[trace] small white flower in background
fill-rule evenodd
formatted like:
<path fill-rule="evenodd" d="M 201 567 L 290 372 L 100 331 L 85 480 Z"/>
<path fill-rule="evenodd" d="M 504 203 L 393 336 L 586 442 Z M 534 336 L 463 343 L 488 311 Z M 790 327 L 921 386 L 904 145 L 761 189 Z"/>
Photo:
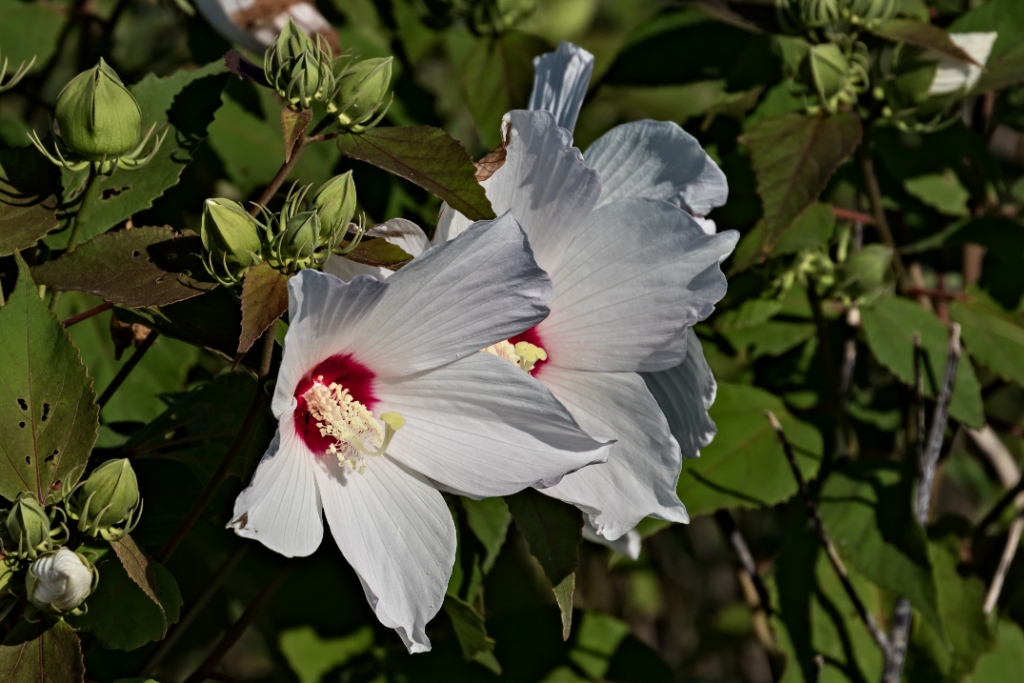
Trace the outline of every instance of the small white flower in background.
<path fill-rule="evenodd" d="M 28 599 L 39 608 L 64 613 L 72 611 L 80 605 L 93 590 L 94 570 L 84 558 L 69 549 L 63 547 L 54 553 L 43 556 L 35 560 L 30 566 L 27 579 Z"/>
<path fill-rule="evenodd" d="M 219 34 L 228 40 L 254 52 L 261 52 L 273 43 L 277 36 L 287 23 L 290 18 L 311 37 L 321 36 L 337 55 L 340 51 L 337 32 L 316 8 L 314 3 L 303 0 L 195 0 L 200 12 Z"/>
<path fill-rule="evenodd" d="M 994 32 L 977 32 L 973 33 L 952 33 L 948 35 L 952 41 L 979 64 L 973 64 L 945 55 L 934 55 L 939 61 L 928 94 L 934 96 L 955 93 L 966 93 L 972 90 L 982 75 L 982 67 L 986 64 L 998 34 Z"/>
<path fill-rule="evenodd" d="M 510 494 L 530 486 L 552 484 L 568 473 L 606 459 L 608 445 L 585 434 L 549 391 L 515 366 L 481 350 L 530 328 L 547 315 L 552 283 L 532 258 L 524 233 L 511 215 L 480 223 L 450 242 L 431 248 L 383 282 L 363 274 L 346 283 L 332 275 L 306 270 L 289 280 L 290 323 L 272 405 L 280 426 L 249 487 L 237 497 L 230 528 L 288 557 L 314 553 L 323 538 L 322 511 L 341 551 L 360 577 L 368 601 L 383 624 L 397 630 L 412 653 L 430 649 L 424 626 L 441 608 L 455 557 L 457 531 L 439 489 L 483 498 Z"/>

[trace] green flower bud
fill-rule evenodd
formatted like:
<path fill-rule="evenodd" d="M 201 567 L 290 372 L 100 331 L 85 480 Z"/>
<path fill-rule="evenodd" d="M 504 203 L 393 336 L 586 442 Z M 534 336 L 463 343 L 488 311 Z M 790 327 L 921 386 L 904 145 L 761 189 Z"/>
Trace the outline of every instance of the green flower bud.
<path fill-rule="evenodd" d="M 840 21 L 842 10 L 838 0 L 776 0 L 777 14 L 781 23 L 788 31 L 800 33 L 810 29 L 822 28 L 835 25 Z"/>
<path fill-rule="evenodd" d="M 334 88 L 334 76 L 331 69 L 329 55 L 290 19 L 264 58 L 265 76 L 272 86 L 295 108 L 309 109 L 313 101 L 324 101 Z"/>
<path fill-rule="evenodd" d="M 348 66 L 337 78 L 338 88 L 327 107 L 328 112 L 336 115 L 339 122 L 345 129 L 357 132 L 373 126 L 376 122 L 370 123 L 383 103 L 389 87 L 392 75 L 392 57 L 361 60 Z"/>
<path fill-rule="evenodd" d="M 344 174 L 336 176 L 319 187 L 313 197 L 313 204 L 319 217 L 324 234 L 331 236 L 342 235 L 346 232 L 356 210 L 356 191 L 351 171 Z"/>
<path fill-rule="evenodd" d="M 282 235 L 279 250 L 283 260 L 303 266 L 310 262 L 320 245 L 321 229 L 321 222 L 318 213 L 311 211 L 296 214 L 288 219 L 285 231 Z"/>
<path fill-rule="evenodd" d="M 111 529 L 131 519 L 140 502 L 137 479 L 128 459 L 115 459 L 104 463 L 94 470 L 82 486 L 78 489 L 71 507 L 71 517 L 78 519 L 78 530 L 91 535 L 118 536 L 118 532 Z"/>
<path fill-rule="evenodd" d="M 61 139 L 69 150 L 88 160 L 97 161 L 115 158 L 132 150 L 139 144 L 141 134 L 142 112 L 137 102 L 113 70 L 101 58 L 96 67 L 78 75 L 65 86 L 58 96 L 55 113 Z"/>
<path fill-rule="evenodd" d="M 258 226 L 239 203 L 224 199 L 208 199 L 204 204 L 204 211 L 201 224 L 201 238 L 208 257 L 204 260 L 211 275 L 219 279 L 237 280 L 251 267 L 262 262 L 262 244 Z"/>
<path fill-rule="evenodd" d="M 16 498 L 12 509 L 8 512 L 5 525 L 8 546 L 6 551 L 22 557 L 36 557 L 39 552 L 47 550 L 51 547 L 51 520 L 33 493 L 23 492 Z"/>
<path fill-rule="evenodd" d="M 35 560 L 29 568 L 26 577 L 26 587 L 28 599 L 37 607 L 47 612 L 61 614 L 75 611 L 94 589 L 98 577 L 95 569 L 85 557 L 65 548 L 61 548 L 55 552 L 49 553 Z"/>
<path fill-rule="evenodd" d="M 825 109 L 834 113 L 840 102 L 850 103 L 853 99 L 850 90 L 850 65 L 840 47 L 833 43 L 824 43 L 812 47 L 809 52 L 808 59 L 812 81 Z"/>
<path fill-rule="evenodd" d="M 848 11 L 851 21 L 858 24 L 873 25 L 879 24 L 892 18 L 896 13 L 899 4 L 898 0 L 847 0 L 849 7 Z"/>

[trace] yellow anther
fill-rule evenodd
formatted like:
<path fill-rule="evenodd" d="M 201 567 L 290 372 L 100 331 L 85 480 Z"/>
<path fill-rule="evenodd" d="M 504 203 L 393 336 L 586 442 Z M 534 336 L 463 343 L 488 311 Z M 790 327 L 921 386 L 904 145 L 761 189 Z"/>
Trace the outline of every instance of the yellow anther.
<path fill-rule="evenodd" d="M 387 412 L 380 415 L 380 419 L 389 427 L 393 430 L 396 431 L 400 429 L 405 425 L 405 421 L 399 412 Z"/>
<path fill-rule="evenodd" d="M 528 342 L 522 341 L 515 344 L 514 350 L 518 360 L 518 364 L 523 371 L 530 372 L 536 365 L 538 361 L 547 361 L 547 355 L 544 349 Z"/>
<path fill-rule="evenodd" d="M 308 407 L 322 436 L 334 438 L 337 442 L 328 448 L 328 452 L 337 456 L 341 464 L 353 470 L 362 470 L 362 456 L 381 455 L 385 445 L 385 428 L 362 403 L 353 399 L 348 390 L 335 382 L 328 385 L 317 383 L 305 395 Z"/>

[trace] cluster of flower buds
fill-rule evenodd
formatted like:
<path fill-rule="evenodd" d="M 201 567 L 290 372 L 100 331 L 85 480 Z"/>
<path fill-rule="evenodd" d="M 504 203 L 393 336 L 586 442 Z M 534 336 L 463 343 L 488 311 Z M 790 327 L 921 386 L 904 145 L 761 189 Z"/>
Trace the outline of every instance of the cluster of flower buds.
<path fill-rule="evenodd" d="M 314 102 L 326 102 L 335 88 L 335 80 L 331 65 L 332 59 L 330 49 L 318 35 L 316 43 L 290 18 L 274 43 L 264 55 L 264 70 L 267 81 L 295 110 L 309 109 Z"/>
<path fill-rule="evenodd" d="M 58 96 L 55 109 L 55 156 L 46 149 L 37 135 L 30 132 L 29 139 L 51 162 L 72 171 L 79 171 L 91 167 L 98 174 L 109 174 L 116 168 L 132 170 L 142 167 L 152 159 L 163 142 L 166 132 L 157 136 L 154 144 L 148 153 L 144 153 L 157 127 L 154 123 L 143 136 L 142 131 L 142 112 L 138 103 L 112 68 L 101 59 L 95 67 L 78 75 L 65 86 Z"/>
<path fill-rule="evenodd" d="M 36 608 L 53 616 L 82 613 L 83 603 L 96 587 L 98 573 L 86 556 L 71 549 L 80 541 L 98 537 L 112 542 L 130 531 L 138 521 L 141 505 L 136 477 L 128 459 L 107 461 L 98 467 L 62 501 L 41 503 L 33 493 L 23 492 L 16 497 L 10 510 L 0 513 L 0 540 L 2 544 L 2 566 L 0 570 L 0 601 L 11 604 L 22 592 Z M 65 522 L 69 518 L 78 524 L 71 530 Z"/>
<path fill-rule="evenodd" d="M 210 199 L 206 201 L 201 228 L 201 237 L 205 250 L 204 263 L 208 272 L 219 282 L 228 286 L 238 284 L 250 268 L 264 261 L 285 274 L 292 274 L 306 268 L 320 268 L 332 253 L 347 253 L 357 245 L 364 232 L 363 227 L 357 227 L 353 239 L 344 248 L 340 245 L 349 232 L 356 209 L 356 190 L 350 171 L 331 179 L 318 188 L 307 202 L 310 186 L 292 189 L 279 213 L 275 214 L 261 206 L 259 219 L 250 216 L 239 203 L 224 199 Z"/>
<path fill-rule="evenodd" d="M 894 17 L 899 6 L 899 0 L 776 0 L 777 13 L 780 23 L 787 31 L 800 34 L 821 30 L 827 33 L 840 33 L 864 27 L 873 27 Z"/>

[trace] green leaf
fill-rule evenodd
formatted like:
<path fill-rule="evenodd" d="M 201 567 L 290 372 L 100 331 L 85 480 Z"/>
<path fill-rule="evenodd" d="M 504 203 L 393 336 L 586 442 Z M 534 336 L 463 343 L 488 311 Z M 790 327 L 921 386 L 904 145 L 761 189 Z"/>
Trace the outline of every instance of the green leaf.
<path fill-rule="evenodd" d="M 1007 619 L 1000 619 L 997 626 L 998 636 L 998 643 L 995 649 L 981 657 L 973 673 L 965 679 L 965 683 L 1004 683 L 1012 680 L 1024 670 L 1024 631 L 1015 623 Z"/>
<path fill-rule="evenodd" d="M 992 90 L 998 90 L 1024 81 L 1024 6 L 1016 0 L 987 0 L 986 2 L 959 16 L 950 27 L 951 32 L 997 32 L 997 37 L 988 61 L 973 94 L 978 94 Z"/>
<path fill-rule="evenodd" d="M 741 140 L 750 150 L 751 159 L 764 209 L 764 230 L 760 253 L 769 255 L 796 217 L 817 199 L 836 170 L 860 144 L 863 133 L 859 117 L 851 112 L 834 115 L 807 116 L 797 113 L 785 113 L 760 120 Z"/>
<path fill-rule="evenodd" d="M 970 198 L 970 194 L 952 170 L 947 169 L 940 173 L 932 173 L 905 180 L 904 186 L 908 193 L 940 212 L 947 215 L 959 217 L 964 217 L 970 214 L 967 203 Z"/>
<path fill-rule="evenodd" d="M 200 258 L 202 245 L 199 237 L 193 234 L 182 235 L 167 227 L 143 227 L 102 234 L 79 246 L 76 251 L 34 268 L 33 275 L 38 283 L 59 291 L 84 291 L 130 308 L 165 305 L 196 296 L 217 286 L 207 278 Z"/>
<path fill-rule="evenodd" d="M 33 246 L 48 232 L 59 226 L 56 216 L 61 188 L 59 171 L 33 147 L 23 147 L 0 151 L 0 256 L 11 255 L 15 249 L 23 250 Z M 6 58 L 6 53 L 0 53 L 0 59 Z"/>
<path fill-rule="evenodd" d="M 588 610 L 584 612 L 575 641 L 575 647 L 569 652 L 569 659 L 594 680 L 604 680 L 608 672 L 610 661 L 630 633 L 629 625 L 609 615 Z"/>
<path fill-rule="evenodd" d="M 501 121 L 505 113 L 524 106 L 529 98 L 533 80 L 533 58 L 551 49 L 545 40 L 514 30 L 494 36 L 478 38 L 462 64 L 462 85 L 466 100 L 484 145 L 491 150 L 501 144 Z"/>
<path fill-rule="evenodd" d="M 16 69 L 23 61 L 27 63 L 35 56 L 34 72 L 41 70 L 56 50 L 57 40 L 69 18 L 67 13 L 61 6 L 44 3 L 26 3 L 13 0 L 3 0 L 0 5 L 0 59 L 9 60 L 9 72 Z"/>
<path fill-rule="evenodd" d="M 976 64 L 975 60 L 966 52 L 952 41 L 946 31 L 939 27 L 926 22 L 909 19 L 892 19 L 884 23 L 869 29 L 871 33 L 894 42 L 901 42 L 937 52 L 965 62 Z"/>
<path fill-rule="evenodd" d="M 343 256 L 335 256 L 331 258 L 346 258 L 354 262 L 370 266 L 387 268 L 395 270 L 411 260 L 413 256 L 407 253 L 399 247 L 381 238 L 367 239 L 363 238 L 353 251 Z"/>
<path fill-rule="evenodd" d="M 876 466 L 872 463 L 858 463 L 828 477 L 820 493 L 819 508 L 822 521 L 837 550 L 846 563 L 880 586 L 896 594 L 906 596 L 938 633 L 943 634 L 943 622 L 939 610 L 937 591 L 924 533 L 915 520 L 911 507 L 911 487 L 901 482 L 897 471 Z"/>
<path fill-rule="evenodd" d="M 924 393 L 929 397 L 935 397 L 944 374 L 948 347 L 949 331 L 934 314 L 925 310 L 915 302 L 893 296 L 880 298 L 873 306 L 862 309 L 862 325 L 867 343 L 875 357 L 903 383 L 909 386 L 914 386 L 914 364 L 913 341 L 915 332 L 920 332 L 922 348 L 933 375 L 935 386 L 929 379 L 929 373 L 925 372 Z M 958 366 L 949 414 L 955 419 L 975 428 L 980 428 L 985 424 L 980 386 L 971 364 L 962 360 Z"/>
<path fill-rule="evenodd" d="M 771 410 L 779 420 L 794 450 L 798 465 L 805 479 L 813 479 L 820 466 L 823 450 L 822 437 L 816 428 L 793 417 L 779 398 L 756 387 L 719 383 L 716 399 L 709 413 L 719 430 L 713 442 L 703 449 L 699 458 L 684 460 L 676 491 L 692 517 L 708 514 L 723 508 L 754 508 L 769 507 L 788 499 L 797 493 L 797 485 L 777 436 L 765 417 L 765 410 Z"/>
<path fill-rule="evenodd" d="M 949 644 L 945 644 L 928 623 L 922 623 L 914 630 L 908 653 L 907 679 L 912 683 L 958 683 L 974 669 L 982 655 L 995 647 L 995 636 L 982 609 L 986 594 L 985 584 L 977 577 L 960 575 L 958 568 L 960 561 L 960 539 L 950 533 L 933 539 L 928 546 L 938 592 L 940 617 L 946 628 Z"/>
<path fill-rule="evenodd" d="M 444 608 L 450 619 L 464 658 L 468 661 L 475 661 L 494 673 L 500 676 L 502 671 L 500 664 L 494 655 L 495 640 L 488 636 L 483 618 L 471 605 L 453 595 L 446 595 L 444 599 Z"/>
<path fill-rule="evenodd" d="M 485 550 L 485 555 L 481 562 L 481 567 L 484 574 L 489 573 L 505 541 L 508 528 L 512 518 L 506 503 L 502 498 L 490 498 L 478 500 L 462 497 L 461 503 L 466 513 L 468 525 Z"/>
<path fill-rule="evenodd" d="M 79 638 L 74 629 L 62 620 L 55 623 L 42 620 L 34 623 L 23 621 L 8 633 L 0 647 L 0 680 L 12 683 L 83 683 L 85 668 Z"/>
<path fill-rule="evenodd" d="M 301 683 L 321 683 L 325 675 L 333 669 L 344 665 L 353 658 L 370 650 L 374 642 L 374 634 L 371 627 L 365 626 L 343 637 L 329 639 L 321 638 L 312 626 L 303 626 L 282 631 L 279 637 L 279 647 L 286 660 Z"/>
<path fill-rule="evenodd" d="M 168 189 L 176 185 L 185 166 L 189 164 L 196 149 L 206 136 L 207 129 L 221 103 L 221 93 L 229 77 L 220 60 L 195 71 L 180 70 L 167 77 L 159 78 L 151 74 L 129 89 L 142 107 L 144 126 L 166 124 L 167 137 L 153 159 L 143 168 L 132 171 L 117 170 L 109 176 L 99 179 L 100 193 L 87 214 L 77 218 L 81 223 L 79 239 L 83 242 L 114 227 L 134 214 L 150 207 Z M 46 241 L 51 248 L 58 249 L 66 247 L 70 231 L 65 230 L 50 237 Z M 85 180 L 85 172 L 64 179 L 67 189 L 80 187 Z"/>
<path fill-rule="evenodd" d="M 829 206 L 821 203 L 813 203 L 796 216 L 790 226 L 782 235 L 769 254 L 765 254 L 762 249 L 764 239 L 765 221 L 759 221 L 751 231 L 743 236 L 736 249 L 733 268 L 736 273 L 768 258 L 795 253 L 808 249 L 814 249 L 826 246 L 834 233 L 836 219 Z"/>
<path fill-rule="evenodd" d="M 583 515 L 577 508 L 542 494 L 533 489 L 525 489 L 519 493 L 504 497 L 518 528 L 525 536 L 532 554 L 536 557 L 550 582 L 560 609 L 563 627 L 563 639 L 567 638 L 571 625 L 574 576 L 579 560 L 579 547 L 582 541 Z"/>
<path fill-rule="evenodd" d="M 482 187 L 476 182 L 475 168 L 466 149 L 446 132 L 436 127 L 408 127 L 374 128 L 360 135 L 346 134 L 337 139 L 337 147 L 343 155 L 369 163 L 418 185 L 440 198 L 472 221 L 495 218 L 494 213 Z"/>
<path fill-rule="evenodd" d="M 239 361 L 251 347 L 256 340 L 287 311 L 289 302 L 288 295 L 288 277 L 264 262 L 248 270 L 244 277 L 241 300 L 242 322 L 238 346 L 235 357 Z"/>
<path fill-rule="evenodd" d="M 94 635 L 99 645 L 106 649 L 130 651 L 164 637 L 170 625 L 177 622 L 183 602 L 174 577 L 162 565 L 151 561 L 149 566 L 153 574 L 153 583 L 158 601 L 153 601 L 128 574 L 121 562 L 108 557 L 107 561 L 99 563 L 100 579 L 96 591 L 87 599 L 88 611 L 80 616 L 69 616 L 66 620 L 73 626 Z"/>
<path fill-rule="evenodd" d="M 756 358 L 764 355 L 778 356 L 798 346 L 814 336 L 816 331 L 815 323 L 794 322 L 770 320 L 759 325 L 729 332 L 722 333 L 732 346 L 739 351 L 744 352 L 749 351 L 750 358 Z"/>
<path fill-rule="evenodd" d="M 147 555 L 135 544 L 130 535 L 126 534 L 118 540 L 111 542 L 111 546 L 127 574 L 144 593 L 163 611 L 163 608 L 157 595 L 155 571 Z"/>
<path fill-rule="evenodd" d="M 15 255 L 20 275 L 13 293 L 0 312 L 0 403 L 3 407 L 3 418 L 0 427 L 0 495 L 11 500 L 21 491 L 28 490 L 44 501 L 52 491 L 71 489 L 80 477 L 97 436 L 98 414 L 92 382 L 75 346 L 58 320 L 39 297 L 26 264 L 20 255 Z"/>
<path fill-rule="evenodd" d="M 961 325 L 965 347 L 973 358 L 1006 381 L 1024 385 L 1024 329 L 1018 316 L 1008 314 L 996 303 L 980 292 L 975 292 L 965 301 L 956 300 L 949 306 L 950 317 Z"/>

